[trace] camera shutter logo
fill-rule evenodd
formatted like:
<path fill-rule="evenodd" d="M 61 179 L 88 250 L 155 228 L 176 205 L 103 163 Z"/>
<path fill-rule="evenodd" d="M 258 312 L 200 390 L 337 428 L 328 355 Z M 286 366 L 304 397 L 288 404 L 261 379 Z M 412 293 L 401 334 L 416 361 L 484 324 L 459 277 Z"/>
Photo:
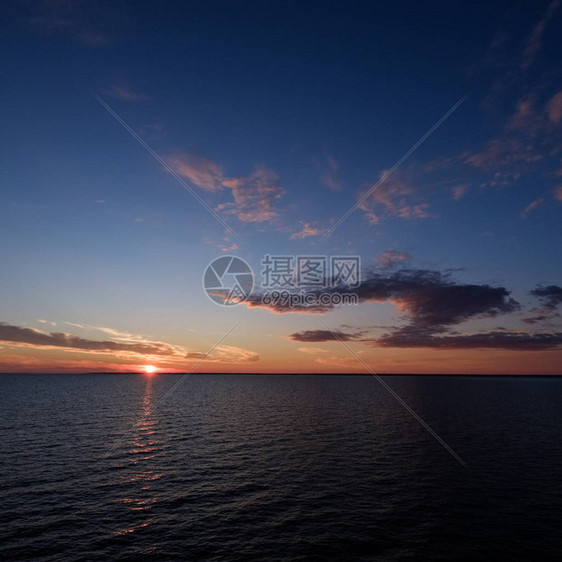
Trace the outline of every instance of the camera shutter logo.
<path fill-rule="evenodd" d="M 203 283 L 205 291 L 209 298 L 219 305 L 226 306 L 233 306 L 239 304 L 247 299 L 250 295 L 253 287 L 254 279 L 253 273 L 247 262 L 235 256 L 222 256 L 212 261 L 206 268 L 203 279 Z"/>

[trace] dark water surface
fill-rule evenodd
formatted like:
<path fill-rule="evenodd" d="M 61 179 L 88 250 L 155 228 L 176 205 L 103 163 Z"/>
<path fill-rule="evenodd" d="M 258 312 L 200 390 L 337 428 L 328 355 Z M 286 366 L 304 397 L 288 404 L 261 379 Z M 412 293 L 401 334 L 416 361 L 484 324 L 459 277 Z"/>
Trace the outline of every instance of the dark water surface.
<path fill-rule="evenodd" d="M 0 559 L 54 560 L 149 559 L 224 560 L 494 560 L 561 560 L 562 540 L 562 378 L 505 377 L 386 377 L 387 383 L 472 467 L 470 471 L 462 467 L 373 377 L 341 376 L 248 376 L 202 375 L 189 377 L 152 412 L 154 406 L 180 378 L 174 375 L 0 375 L 1 475 Z"/>

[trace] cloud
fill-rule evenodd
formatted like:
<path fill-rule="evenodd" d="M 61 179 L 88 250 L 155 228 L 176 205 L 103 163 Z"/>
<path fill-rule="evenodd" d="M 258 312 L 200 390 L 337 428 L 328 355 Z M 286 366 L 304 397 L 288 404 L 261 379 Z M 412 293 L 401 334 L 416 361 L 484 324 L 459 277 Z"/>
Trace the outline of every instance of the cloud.
<path fill-rule="evenodd" d="M 464 335 L 452 335 L 438 336 L 414 330 L 401 329 L 370 342 L 374 347 L 408 348 L 457 349 L 502 349 L 518 351 L 543 351 L 557 349 L 562 345 L 562 333 L 538 333 L 495 331 Z"/>
<path fill-rule="evenodd" d="M 223 173 L 221 167 L 217 164 L 199 155 L 186 152 L 178 152 L 170 155 L 165 158 L 166 161 L 178 175 L 188 179 L 192 183 L 197 186 L 208 191 L 219 191 L 222 187 Z"/>
<path fill-rule="evenodd" d="M 289 335 L 289 338 L 295 341 L 306 343 L 311 343 L 335 341 L 350 341 L 356 339 L 353 335 L 341 331 L 319 330 L 308 330 L 294 333 Z"/>
<path fill-rule="evenodd" d="M 233 214 L 242 222 L 263 222 L 268 221 L 278 216 L 278 212 L 274 209 L 274 202 L 282 197 L 284 192 L 280 185 L 280 178 L 276 173 L 262 166 L 257 166 L 252 174 L 246 177 L 226 178 L 222 181 L 222 185 L 232 190 L 234 202 L 219 205 L 216 210 L 224 210 L 228 213 Z"/>
<path fill-rule="evenodd" d="M 339 164 L 333 157 L 329 156 L 326 159 L 327 163 L 326 167 L 321 176 L 321 181 L 323 185 L 324 185 L 333 191 L 341 191 L 343 187 L 337 176 L 337 173 L 339 169 Z"/>
<path fill-rule="evenodd" d="M 540 50 L 542 46 L 542 38 L 548 22 L 554 15 L 560 4 L 560 0 L 553 0 L 549 5 L 545 15 L 535 26 L 526 42 L 522 55 L 521 67 L 524 71 L 533 63 L 537 54 Z"/>
<path fill-rule="evenodd" d="M 538 149 L 535 142 L 525 140 L 513 134 L 501 134 L 489 142 L 482 150 L 464 154 L 464 162 L 470 166 L 488 174 L 488 179 L 485 185 L 492 187 L 504 187 L 508 185 L 530 171 L 536 163 L 544 159 L 544 151 Z"/>
<path fill-rule="evenodd" d="M 436 335 L 410 327 L 405 327 L 394 331 L 377 338 L 372 337 L 368 338 L 338 331 L 337 333 L 342 341 L 359 341 L 374 347 L 399 348 L 462 349 L 501 349 L 521 351 L 542 351 L 558 349 L 562 346 L 562 333 L 534 333 L 500 330 L 463 335 Z M 338 341 L 334 334 L 326 330 L 310 330 L 289 335 L 292 340 L 320 343 Z"/>
<path fill-rule="evenodd" d="M 533 308 L 530 310 L 534 315 L 523 318 L 523 322 L 529 324 L 548 323 L 553 319 L 558 317 L 561 315 L 557 312 L 557 308 L 562 302 L 562 287 L 551 285 L 546 287 L 540 286 L 530 292 L 530 294 L 536 297 L 541 302 L 542 306 Z"/>
<path fill-rule="evenodd" d="M 464 284 L 453 281 L 450 274 L 426 270 L 402 270 L 388 276 L 374 274 L 353 291 L 358 293 L 360 300 L 377 301 L 389 301 L 410 317 L 412 323 L 418 326 L 435 329 L 440 329 L 447 325 L 457 324 L 470 318 L 485 316 L 489 317 L 518 310 L 519 304 L 509 296 L 510 292 L 505 287 L 492 287 L 488 285 Z"/>
<path fill-rule="evenodd" d="M 555 285 L 550 285 L 545 287 L 540 286 L 535 289 L 531 291 L 531 294 L 539 299 L 543 304 L 547 308 L 552 310 L 558 307 L 562 302 L 562 287 Z"/>
<path fill-rule="evenodd" d="M 522 218 L 526 218 L 527 215 L 532 211 L 539 207 L 544 203 L 544 199 L 543 198 L 539 198 L 539 199 L 533 201 L 522 211 L 521 216 Z"/>
<path fill-rule="evenodd" d="M 535 100 L 535 95 L 531 93 L 523 96 L 517 101 L 515 112 L 512 114 L 507 123 L 507 129 L 514 130 L 520 130 L 533 135 L 541 129 L 540 118 L 534 108 Z"/>
<path fill-rule="evenodd" d="M 102 90 L 102 93 L 107 96 L 124 101 L 133 102 L 137 102 L 149 100 L 150 98 L 149 96 L 143 93 L 136 92 L 129 88 L 123 85 L 113 84 Z"/>
<path fill-rule="evenodd" d="M 398 348 L 466 349 L 499 349 L 523 351 L 537 351 L 556 350 L 562 348 L 562 332 L 540 332 L 536 333 L 499 328 L 486 332 L 463 334 L 450 330 L 454 326 L 471 318 L 493 317 L 499 314 L 517 311 L 520 307 L 504 288 L 485 285 L 462 285 L 452 282 L 449 277 L 435 272 L 418 271 L 406 272 L 401 271 L 383 280 L 380 276 L 373 285 L 373 277 L 367 285 L 369 294 L 377 300 L 389 300 L 406 312 L 409 322 L 404 326 L 393 329 L 387 333 L 377 337 L 360 328 L 346 327 L 333 332 L 326 330 L 307 330 L 290 334 L 289 338 L 297 342 L 315 343 L 339 341 L 356 341 L 375 347 Z M 523 320 L 530 324 L 559 315 L 556 310 L 562 303 L 562 287 L 551 285 L 537 288 L 530 292 L 544 304 L 542 309 L 534 309 L 539 315 Z"/>
<path fill-rule="evenodd" d="M 456 201 L 460 200 L 468 191 L 470 187 L 466 184 L 460 184 L 455 186 L 452 189 L 453 195 L 453 199 Z"/>
<path fill-rule="evenodd" d="M 195 185 L 207 191 L 219 191 L 230 190 L 233 200 L 229 202 L 224 202 L 217 205 L 215 210 L 234 215 L 242 222 L 265 222 L 277 217 L 278 213 L 274 206 L 275 202 L 284 194 L 279 177 L 276 173 L 263 166 L 257 166 L 250 175 L 243 177 L 225 177 L 221 166 L 206 158 L 192 153 L 178 152 L 167 156 L 165 160 L 179 175 L 186 178 Z"/>
<path fill-rule="evenodd" d="M 383 181 L 366 199 L 359 204 L 358 208 L 364 211 L 370 224 L 376 224 L 385 216 L 393 216 L 408 219 L 425 219 L 433 216 L 429 211 L 429 205 L 419 200 L 420 187 L 407 179 L 404 173 L 395 172 L 391 177 L 388 170 L 383 170 L 378 181 Z M 369 184 L 359 196 L 360 200 L 373 187 Z"/>
<path fill-rule="evenodd" d="M 562 91 L 560 91 L 551 98 L 547 104 L 547 113 L 550 121 L 554 123 L 559 123 L 562 119 Z"/>
<path fill-rule="evenodd" d="M 410 261 L 413 257 L 408 253 L 395 250 L 387 249 L 379 256 L 376 260 L 380 267 L 384 269 L 391 269 L 399 265 L 403 265 L 405 261 L 406 262 Z"/>
<path fill-rule="evenodd" d="M 212 352 L 208 354 L 200 352 L 188 352 L 185 356 L 186 359 L 203 359 L 207 362 L 232 363 L 240 363 L 255 362 L 260 360 L 260 356 L 255 352 L 232 346 L 222 345 L 215 348 Z"/>
<path fill-rule="evenodd" d="M 194 351 L 188 351 L 184 347 L 163 342 L 153 341 L 145 339 L 141 336 L 118 331 L 110 328 L 87 326 L 75 323 L 66 323 L 82 329 L 94 329 L 112 336 L 115 340 L 93 340 L 62 332 L 44 332 L 30 328 L 21 327 L 0 322 L 0 343 L 8 345 L 38 349 L 59 349 L 69 352 L 80 352 L 98 354 L 109 354 L 129 364 L 131 360 L 158 361 L 163 366 L 173 368 L 180 368 L 190 359 L 196 360 L 204 357 L 205 353 Z M 242 363 L 258 361 L 261 357 L 255 352 L 234 346 L 220 345 L 205 360 L 220 363 Z"/>
<path fill-rule="evenodd" d="M 359 302 L 391 302 L 415 326 L 438 331 L 472 318 L 492 317 L 517 311 L 520 307 L 519 303 L 510 297 L 510 293 L 505 287 L 492 287 L 488 285 L 465 284 L 454 281 L 449 273 L 426 270 L 402 270 L 384 274 L 372 273 L 364 279 L 358 288 L 333 288 L 308 292 L 316 294 L 335 292 L 340 293 L 353 293 L 357 295 Z M 315 304 L 311 306 L 303 305 L 297 308 L 291 308 L 288 302 L 280 300 L 268 305 L 262 303 L 261 295 L 255 293 L 245 302 L 250 307 L 261 307 L 275 313 L 326 313 L 336 308 L 331 304 Z"/>
<path fill-rule="evenodd" d="M 290 239 L 303 239 L 307 237 L 320 236 L 324 234 L 327 230 L 322 230 L 313 225 L 317 223 L 304 223 L 303 228 L 299 231 L 291 234 Z"/>
<path fill-rule="evenodd" d="M 298 351 L 303 353 L 315 355 L 321 353 L 327 353 L 327 350 L 321 348 L 313 347 L 301 347 L 297 348 Z"/>
<path fill-rule="evenodd" d="M 558 186 L 554 189 L 554 198 L 557 200 L 562 202 L 562 185 Z"/>
<path fill-rule="evenodd" d="M 560 133 L 557 121 L 562 113 L 562 97 L 557 94 L 544 105 L 535 93 L 527 93 L 518 100 L 516 107 L 498 133 L 480 150 L 465 152 L 459 156 L 458 163 L 467 166 L 487 175 L 487 180 L 481 186 L 498 187 L 507 186 L 526 175 L 535 172 L 545 176 L 552 175 L 554 166 L 559 166 L 558 158 L 552 158 L 560 151 Z"/>
<path fill-rule="evenodd" d="M 355 358 L 350 356 L 346 357 L 331 356 L 329 357 L 318 357 L 313 361 L 316 363 L 323 366 L 326 369 L 332 371 L 336 368 L 342 371 L 355 370 L 363 370 L 363 365 Z"/>
<path fill-rule="evenodd" d="M 122 352 L 144 355 L 178 356 L 178 348 L 172 345 L 160 342 L 148 342 L 126 343 L 106 340 L 102 341 L 86 339 L 63 332 L 54 332 L 48 333 L 30 328 L 24 328 L 0 322 L 0 342 L 11 344 L 38 347 L 62 348 L 70 350 L 89 352 L 111 353 Z"/>

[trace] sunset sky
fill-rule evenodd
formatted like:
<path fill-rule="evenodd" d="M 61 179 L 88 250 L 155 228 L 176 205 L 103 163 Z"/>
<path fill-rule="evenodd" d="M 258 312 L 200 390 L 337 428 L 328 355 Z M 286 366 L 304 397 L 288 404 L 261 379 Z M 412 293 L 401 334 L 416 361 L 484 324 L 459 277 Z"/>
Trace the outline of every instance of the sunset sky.
<path fill-rule="evenodd" d="M 97 2 L 31 1 L 9 3 L 2 23 L 3 59 L 0 236 L 0 372 L 144 371 L 149 364 L 159 372 L 366 372 L 389 373 L 562 374 L 562 2 L 552 1 L 475 3 L 459 2 L 278 1 L 242 2 Z M 293 311 L 260 304 L 260 290 L 238 307 L 222 307 L 210 301 L 201 284 L 206 266 L 219 255 L 237 255 L 252 265 L 258 284 L 263 255 L 360 255 L 363 275 L 358 304 Z M 454 111 L 327 237 L 329 230 L 454 106 Z"/>

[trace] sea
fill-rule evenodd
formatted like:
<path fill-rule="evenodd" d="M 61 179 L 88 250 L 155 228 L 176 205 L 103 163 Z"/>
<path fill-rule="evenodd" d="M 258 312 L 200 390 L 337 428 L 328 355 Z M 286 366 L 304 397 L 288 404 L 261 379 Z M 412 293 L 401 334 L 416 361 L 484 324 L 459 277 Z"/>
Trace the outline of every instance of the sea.
<path fill-rule="evenodd" d="M 0 375 L 0 560 L 121 560 L 306 561 L 310 560 L 437 561 L 541 561 L 562 559 L 562 378 L 509 376 L 386 376 L 382 379 L 404 404 L 373 376 L 331 375 L 242 375 L 26 374 Z"/>

